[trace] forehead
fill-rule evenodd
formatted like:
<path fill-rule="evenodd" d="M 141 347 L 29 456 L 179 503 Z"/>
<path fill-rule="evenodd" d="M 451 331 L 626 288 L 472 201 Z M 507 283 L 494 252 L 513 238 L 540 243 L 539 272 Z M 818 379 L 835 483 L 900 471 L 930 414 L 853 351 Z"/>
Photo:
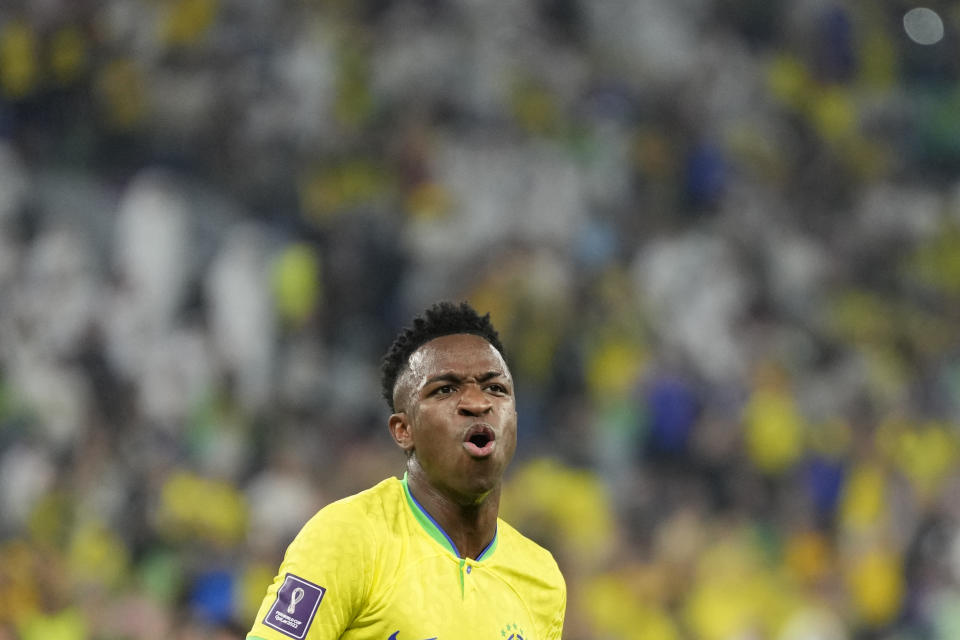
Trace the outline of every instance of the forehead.
<path fill-rule="evenodd" d="M 408 368 L 415 378 L 428 377 L 445 373 L 454 373 L 466 375 L 486 373 L 492 371 L 500 371 L 505 375 L 509 375 L 506 364 L 501 355 L 485 338 L 471 334 L 453 334 L 433 339 L 420 347 L 409 357 Z"/>

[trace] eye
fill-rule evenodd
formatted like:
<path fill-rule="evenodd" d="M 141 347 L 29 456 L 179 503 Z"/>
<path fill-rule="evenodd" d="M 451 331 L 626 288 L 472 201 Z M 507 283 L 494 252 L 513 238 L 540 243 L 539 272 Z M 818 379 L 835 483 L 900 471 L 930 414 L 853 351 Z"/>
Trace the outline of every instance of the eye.
<path fill-rule="evenodd" d="M 430 395 L 448 395 L 454 392 L 455 388 L 453 384 L 445 384 L 438 387 L 433 390 Z"/>
<path fill-rule="evenodd" d="M 508 392 L 506 387 L 499 383 L 494 383 L 487 386 L 487 389 L 494 393 L 498 395 L 504 395 Z"/>

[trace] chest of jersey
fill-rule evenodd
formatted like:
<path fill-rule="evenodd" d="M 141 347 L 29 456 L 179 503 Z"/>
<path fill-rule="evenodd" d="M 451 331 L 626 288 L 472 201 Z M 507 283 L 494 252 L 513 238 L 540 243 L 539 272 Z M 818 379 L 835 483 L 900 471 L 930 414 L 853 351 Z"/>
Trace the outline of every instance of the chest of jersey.
<path fill-rule="evenodd" d="M 516 587 L 496 565 L 488 565 L 441 555 L 432 555 L 403 566 L 395 575 L 395 579 L 385 585 L 353 623 L 352 628 L 342 636 L 345 640 L 537 640 L 533 620 Z"/>

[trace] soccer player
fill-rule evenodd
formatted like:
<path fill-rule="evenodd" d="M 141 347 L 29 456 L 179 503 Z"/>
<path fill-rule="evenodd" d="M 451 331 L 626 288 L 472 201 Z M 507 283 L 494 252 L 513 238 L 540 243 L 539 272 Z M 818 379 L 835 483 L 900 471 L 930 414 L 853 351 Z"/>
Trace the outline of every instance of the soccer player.
<path fill-rule="evenodd" d="M 391 477 L 364 491 L 328 505 L 311 518 L 289 546 L 273 584 L 269 587 L 247 640 L 560 640 L 566 604 L 565 582 L 552 555 L 498 517 L 502 477 L 515 452 L 517 425 L 514 385 L 498 335 L 487 315 L 481 316 L 467 304 L 444 303 L 433 305 L 397 336 L 382 362 L 383 394 L 392 412 L 387 424 L 394 441 L 406 454 L 406 471 L 402 480 Z"/>

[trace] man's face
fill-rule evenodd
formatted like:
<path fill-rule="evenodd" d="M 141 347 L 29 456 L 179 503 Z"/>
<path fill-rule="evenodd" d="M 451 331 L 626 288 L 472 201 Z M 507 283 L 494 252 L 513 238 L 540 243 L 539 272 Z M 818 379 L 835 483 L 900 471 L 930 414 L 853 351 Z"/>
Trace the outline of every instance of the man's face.
<path fill-rule="evenodd" d="M 419 464 L 432 486 L 461 504 L 477 503 L 499 485 L 501 478 L 515 451 L 517 422 L 512 377 L 500 353 L 482 337 L 470 334 L 454 334 L 435 339 L 425 344 L 412 354 L 406 368 L 398 380 L 395 396 L 396 413 L 390 419 L 391 430 L 400 447 L 413 452 L 414 462 Z"/>

